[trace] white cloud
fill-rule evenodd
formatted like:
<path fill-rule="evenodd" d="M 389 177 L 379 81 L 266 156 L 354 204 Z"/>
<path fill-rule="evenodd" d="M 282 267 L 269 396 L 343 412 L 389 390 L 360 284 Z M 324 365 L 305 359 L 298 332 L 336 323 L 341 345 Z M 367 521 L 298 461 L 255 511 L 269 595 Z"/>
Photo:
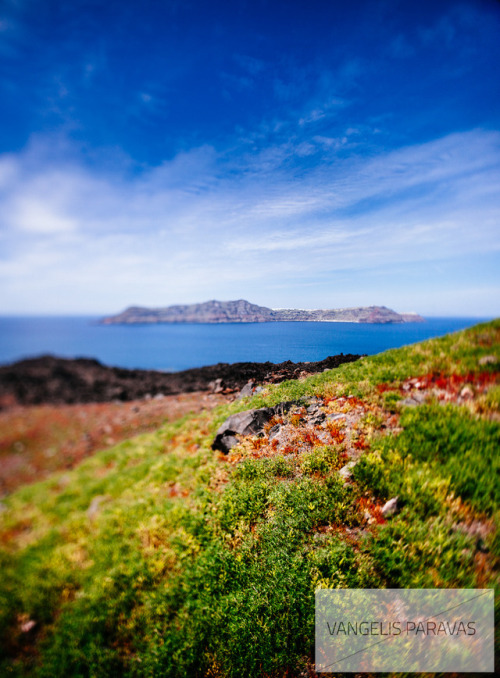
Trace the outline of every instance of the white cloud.
<path fill-rule="evenodd" d="M 66 233 L 76 230 L 77 224 L 76 220 L 68 217 L 60 213 L 42 199 L 38 198 L 32 199 L 25 197 L 15 205 L 12 213 L 11 222 L 14 228 L 30 233 L 39 234 L 49 234 Z"/>
<path fill-rule="evenodd" d="M 265 304 L 268 289 L 277 290 L 273 305 L 289 305 L 284 289 L 301 289 L 317 296 L 300 304 L 321 305 L 317 289 L 321 284 L 325 290 L 340 275 L 352 276 L 350 288 L 357 283 L 353 271 L 393 270 L 396 265 L 415 271 L 431 262 L 456 257 L 489 255 L 500 250 L 498 186 L 500 182 L 500 134 L 477 130 L 366 158 L 340 158 L 332 145 L 324 162 L 299 171 L 293 160 L 297 149 L 293 142 L 246 159 L 246 165 L 207 146 L 184 153 L 158 167 L 137 174 L 84 168 L 67 149 L 58 163 L 44 144 L 34 144 L 23 153 L 0 159 L 0 233 L 3 261 L 0 266 L 3 312 L 37 308 L 40 312 L 81 311 L 109 312 L 131 303 L 158 305 L 217 297 L 245 296 Z"/>

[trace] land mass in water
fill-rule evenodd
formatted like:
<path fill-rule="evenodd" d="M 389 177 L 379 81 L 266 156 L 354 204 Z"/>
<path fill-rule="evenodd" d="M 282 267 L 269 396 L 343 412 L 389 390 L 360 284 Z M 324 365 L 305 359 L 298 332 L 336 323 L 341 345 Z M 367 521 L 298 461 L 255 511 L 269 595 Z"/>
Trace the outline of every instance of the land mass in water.
<path fill-rule="evenodd" d="M 108 325 L 113 324 L 200 323 L 242 323 L 275 322 L 346 322 L 380 324 L 415 322 L 423 322 L 424 318 L 415 313 L 398 313 L 384 306 L 375 306 L 351 308 L 306 310 L 300 309 L 274 309 L 250 303 L 244 299 L 232 301 L 221 301 L 213 300 L 197 304 L 168 306 L 163 308 L 151 308 L 136 306 L 131 306 L 119 314 L 102 318 L 100 324 Z"/>

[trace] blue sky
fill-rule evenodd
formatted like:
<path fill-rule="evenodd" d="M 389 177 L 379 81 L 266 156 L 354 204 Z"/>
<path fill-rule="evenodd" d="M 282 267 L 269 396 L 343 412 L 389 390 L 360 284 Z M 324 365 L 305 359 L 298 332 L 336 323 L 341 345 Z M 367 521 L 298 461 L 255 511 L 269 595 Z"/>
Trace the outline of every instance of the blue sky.
<path fill-rule="evenodd" d="M 429 315 L 500 316 L 500 39 L 500 3 L 495 0 L 412 2 L 281 1 L 121 0 L 0 0 L 0 314 L 108 314 L 131 304 L 153 306 L 241 298 L 272 307 L 326 308 L 378 304 Z"/>

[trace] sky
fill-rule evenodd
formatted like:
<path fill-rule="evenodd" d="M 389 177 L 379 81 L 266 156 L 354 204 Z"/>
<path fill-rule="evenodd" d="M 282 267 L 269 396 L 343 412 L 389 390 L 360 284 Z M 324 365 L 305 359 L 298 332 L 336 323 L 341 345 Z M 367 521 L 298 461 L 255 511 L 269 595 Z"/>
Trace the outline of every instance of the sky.
<path fill-rule="evenodd" d="M 108 314 L 132 305 L 159 306 L 241 298 L 273 308 L 331 308 L 377 305 L 434 316 L 500 316 L 500 2 L 496 0 L 361 0 L 354 2 L 331 0 L 0 0 L 0 314 Z"/>

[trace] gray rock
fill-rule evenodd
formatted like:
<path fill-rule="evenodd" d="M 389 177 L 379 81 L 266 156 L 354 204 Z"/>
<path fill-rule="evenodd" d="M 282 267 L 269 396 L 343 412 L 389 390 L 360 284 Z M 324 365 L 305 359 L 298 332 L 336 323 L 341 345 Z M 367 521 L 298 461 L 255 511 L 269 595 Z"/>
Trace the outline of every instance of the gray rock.
<path fill-rule="evenodd" d="M 300 401 L 286 401 L 278 404 L 271 409 L 273 413 L 272 417 L 273 415 L 281 416 L 289 412 L 292 408 L 301 405 Z"/>
<path fill-rule="evenodd" d="M 101 504 L 111 499 L 110 495 L 97 495 L 92 499 L 88 509 L 87 510 L 87 516 L 89 520 L 94 520 L 97 516 L 100 511 Z"/>
<path fill-rule="evenodd" d="M 352 477 L 352 470 L 356 464 L 358 462 L 352 461 L 350 461 L 343 467 L 338 471 L 339 476 L 345 481 L 346 481 Z"/>
<path fill-rule="evenodd" d="M 487 355 L 482 357 L 479 360 L 479 365 L 484 366 L 490 364 L 496 364 L 498 361 L 495 355 Z"/>
<path fill-rule="evenodd" d="M 337 421 L 342 419 L 346 419 L 346 414 L 342 413 L 338 413 L 340 414 L 330 414 L 326 415 L 326 419 L 329 421 Z"/>
<path fill-rule="evenodd" d="M 276 415 L 283 415 L 294 406 L 297 404 L 294 400 L 290 402 L 283 402 L 273 407 L 248 410 L 231 415 L 218 429 L 212 445 L 212 450 L 219 450 L 226 453 L 237 443 L 236 434 L 244 435 L 255 435 L 261 433 L 268 422 Z"/>
<path fill-rule="evenodd" d="M 308 414 L 313 414 L 319 410 L 320 403 L 319 399 L 315 398 L 311 399 L 310 403 L 306 410 Z"/>
<path fill-rule="evenodd" d="M 277 424 L 270 429 L 268 438 L 270 442 L 271 441 L 279 435 L 281 431 L 281 425 Z"/>
<path fill-rule="evenodd" d="M 261 408 L 240 412 L 230 416 L 218 429 L 214 440 L 212 444 L 212 449 L 221 451 L 227 454 L 234 445 L 237 444 L 236 434 L 245 435 L 257 434 L 261 432 L 266 423 L 271 419 L 274 413 L 273 408 Z"/>
<path fill-rule="evenodd" d="M 216 379 L 216 380 L 209 382 L 208 386 L 210 390 L 214 393 L 222 393 L 225 387 L 223 380 L 220 378 Z"/>
<path fill-rule="evenodd" d="M 415 394 L 400 401 L 400 405 L 411 407 L 415 407 L 422 404 L 425 400 L 425 398 L 422 394 L 415 393 Z"/>
<path fill-rule="evenodd" d="M 217 435 L 222 434 L 230 430 L 234 432 L 243 435 L 257 434 L 262 430 L 264 426 L 272 417 L 274 413 L 272 408 L 260 408 L 240 412 L 230 416 L 218 429 Z"/>
<path fill-rule="evenodd" d="M 237 399 L 240 399 L 253 395 L 254 389 L 254 381 L 250 380 L 241 390 L 238 396 L 237 395 Z"/>
<path fill-rule="evenodd" d="M 318 425 L 325 421 L 326 416 L 324 412 L 317 410 L 312 416 L 308 416 L 307 419 L 307 423 L 314 425 Z"/>
<path fill-rule="evenodd" d="M 212 445 L 212 449 L 221 451 L 225 454 L 228 454 L 232 448 L 238 444 L 238 440 L 236 436 L 230 432 L 226 432 L 216 438 L 217 446 L 218 447 L 214 447 L 215 443 Z"/>
<path fill-rule="evenodd" d="M 383 516 L 387 518 L 393 516 L 401 510 L 401 506 L 398 497 L 394 497 L 386 502 L 381 510 Z"/>

